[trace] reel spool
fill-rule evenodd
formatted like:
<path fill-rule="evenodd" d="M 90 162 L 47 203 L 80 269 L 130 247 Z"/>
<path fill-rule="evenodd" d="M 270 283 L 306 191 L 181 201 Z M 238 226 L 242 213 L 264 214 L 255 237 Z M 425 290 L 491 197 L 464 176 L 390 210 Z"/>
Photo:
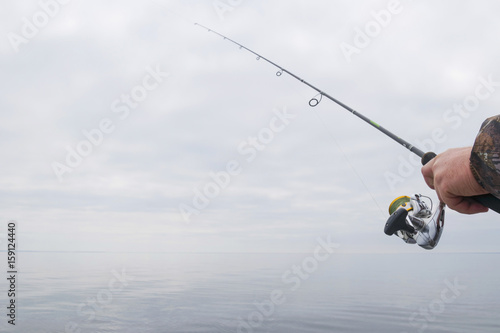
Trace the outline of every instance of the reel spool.
<path fill-rule="evenodd" d="M 401 196 L 393 200 L 389 206 L 389 214 L 391 215 L 400 207 L 407 209 L 409 201 L 410 203 L 411 198 L 408 196 Z M 408 208 L 412 209 L 411 206 Z"/>
<path fill-rule="evenodd" d="M 444 227 L 445 205 L 441 203 L 432 215 L 432 210 L 433 204 L 430 198 L 416 194 L 412 197 L 406 196 L 402 196 L 395 199 L 389 206 L 389 211 L 390 217 L 385 225 L 384 232 L 390 236 L 394 234 L 409 244 L 417 244 L 425 249 L 432 249 L 436 247 L 440 239 Z M 430 209 L 426 202 L 421 198 L 427 198 L 430 202 Z"/>

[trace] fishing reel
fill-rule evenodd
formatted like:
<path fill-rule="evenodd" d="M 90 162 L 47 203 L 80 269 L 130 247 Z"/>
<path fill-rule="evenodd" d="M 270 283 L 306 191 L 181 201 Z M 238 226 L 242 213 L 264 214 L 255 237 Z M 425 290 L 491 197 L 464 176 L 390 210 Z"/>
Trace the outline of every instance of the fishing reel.
<path fill-rule="evenodd" d="M 432 213 L 433 204 L 430 198 L 415 194 L 413 197 L 403 196 L 397 198 L 390 204 L 389 209 L 390 217 L 385 225 L 384 232 L 390 236 L 395 234 L 409 244 L 417 244 L 423 248 L 430 250 L 436 247 L 440 239 L 444 227 L 445 209 L 445 204 L 441 203 L 434 213 Z M 430 203 L 430 209 L 427 202 L 422 199 L 427 199 Z"/>

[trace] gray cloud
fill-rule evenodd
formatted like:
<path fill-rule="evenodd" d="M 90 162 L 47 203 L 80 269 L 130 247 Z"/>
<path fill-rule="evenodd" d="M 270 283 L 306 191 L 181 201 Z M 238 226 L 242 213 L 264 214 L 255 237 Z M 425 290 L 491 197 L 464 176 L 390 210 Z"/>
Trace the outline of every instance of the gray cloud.
<path fill-rule="evenodd" d="M 318 235 L 335 234 L 344 251 L 361 252 L 419 251 L 382 234 L 387 206 L 397 195 L 420 193 L 436 196 L 424 184 L 418 167 L 392 191 L 384 177 L 385 172 L 397 173 L 400 157 L 407 160 L 410 153 L 326 99 L 314 110 L 306 104 L 316 93 L 289 76 L 275 77 L 275 68 L 222 39 L 191 24 L 196 20 L 250 47 L 321 88 L 411 142 L 421 142 L 431 137 L 433 129 L 442 128 L 448 139 L 434 147 L 438 151 L 471 143 L 483 119 L 498 112 L 500 94 L 496 93 L 462 121 L 457 130 L 443 118 L 445 111 L 474 92 L 479 77 L 500 78 L 498 60 L 496 2 L 450 1 L 401 1 L 403 10 L 348 64 L 340 48 L 341 42 L 352 43 L 356 32 L 373 19 L 371 12 L 387 8 L 388 1 L 245 2 L 220 17 L 210 1 L 157 1 L 143 2 L 70 2 L 16 54 L 5 37 L 0 43 L 2 74 L 0 108 L 0 148 L 4 162 L 0 164 L 1 201 L 4 219 L 20 218 L 27 250 L 117 250 L 265 252 L 307 251 Z M 442 244 L 436 251 L 499 251 L 498 246 L 479 240 L 497 230 L 495 214 L 471 217 L 450 213 Z M 192 202 L 194 191 L 211 181 L 210 172 L 221 172 L 230 160 L 239 160 L 243 171 L 187 226 L 178 212 L 179 204 Z M 81 131 L 97 128 L 102 118 L 110 118 L 116 127 L 60 184 L 50 165 L 55 161 L 64 163 L 68 146 L 74 147 L 85 138 Z M 297 116 L 250 164 L 238 150 L 238 146 L 270 124 L 274 109 L 285 108 Z M 159 67 L 171 75 L 124 119 L 112 111 L 112 103 L 141 83 L 148 67 Z M 5 36 L 10 32 L 20 33 L 24 16 L 29 18 L 40 9 L 37 2 L 4 4 L 1 28 Z"/>

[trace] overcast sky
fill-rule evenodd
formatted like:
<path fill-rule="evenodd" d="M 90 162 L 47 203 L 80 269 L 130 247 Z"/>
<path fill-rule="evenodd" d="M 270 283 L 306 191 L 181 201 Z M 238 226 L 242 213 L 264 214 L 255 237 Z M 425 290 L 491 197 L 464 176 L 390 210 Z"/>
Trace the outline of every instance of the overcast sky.
<path fill-rule="evenodd" d="M 74 251 L 266 252 L 312 252 L 319 237 L 331 236 L 343 252 L 419 252 L 424 250 L 383 234 L 388 205 L 396 196 L 420 193 L 436 198 L 434 192 L 427 188 L 408 151 L 326 98 L 313 110 L 307 103 L 317 92 L 287 75 L 276 77 L 276 68 L 192 23 L 202 23 L 258 52 L 325 91 L 417 146 L 441 152 L 452 147 L 471 145 L 483 120 L 498 113 L 500 102 L 500 52 L 498 40 L 500 4 L 496 1 L 272 1 L 169 1 L 44 1 L 8 1 L 1 4 L 1 51 L 0 146 L 1 221 L 18 220 L 20 249 Z M 467 216 L 448 212 L 444 234 L 436 251 L 500 251 L 498 214 Z"/>

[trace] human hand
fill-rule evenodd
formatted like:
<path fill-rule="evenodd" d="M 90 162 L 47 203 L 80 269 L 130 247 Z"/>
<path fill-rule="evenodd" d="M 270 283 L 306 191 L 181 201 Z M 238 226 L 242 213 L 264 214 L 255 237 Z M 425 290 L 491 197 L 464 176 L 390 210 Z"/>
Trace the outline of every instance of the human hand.
<path fill-rule="evenodd" d="M 424 166 L 421 171 L 428 186 L 436 191 L 438 198 L 452 209 L 464 214 L 474 214 L 488 211 L 488 208 L 475 201 L 470 197 L 489 193 L 479 185 L 472 173 L 470 167 L 470 163 L 471 147 L 459 148 L 450 149 L 438 155 Z"/>

